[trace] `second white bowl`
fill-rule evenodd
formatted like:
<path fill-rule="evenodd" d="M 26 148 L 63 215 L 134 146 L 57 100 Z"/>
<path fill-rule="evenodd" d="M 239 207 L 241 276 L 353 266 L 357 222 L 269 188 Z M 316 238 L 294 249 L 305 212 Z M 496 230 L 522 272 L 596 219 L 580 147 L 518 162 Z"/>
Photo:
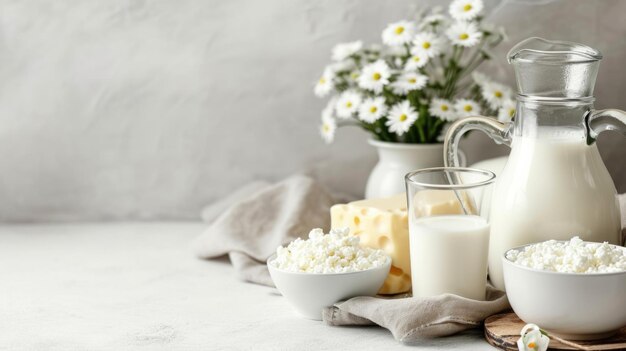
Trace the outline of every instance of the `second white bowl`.
<path fill-rule="evenodd" d="M 516 314 L 527 323 L 533 323 L 553 334 L 572 340 L 589 340 L 607 337 L 626 325 L 626 272 L 583 274 L 554 272 L 537 270 L 514 263 L 507 259 L 506 253 L 502 256 L 505 287 L 509 301 Z M 510 250 L 523 250 L 525 246 Z"/>

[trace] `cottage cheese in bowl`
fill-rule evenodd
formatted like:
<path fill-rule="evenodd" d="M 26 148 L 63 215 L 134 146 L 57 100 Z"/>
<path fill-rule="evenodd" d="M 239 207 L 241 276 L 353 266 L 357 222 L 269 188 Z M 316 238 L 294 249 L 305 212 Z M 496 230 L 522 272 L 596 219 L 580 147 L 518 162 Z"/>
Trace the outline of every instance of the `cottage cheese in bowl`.
<path fill-rule="evenodd" d="M 273 281 L 280 292 L 300 314 L 307 318 L 321 320 L 323 308 L 330 306 L 339 301 L 357 296 L 374 296 L 383 284 L 391 266 L 391 259 L 382 252 L 384 251 L 359 246 L 359 237 L 351 236 L 348 229 L 335 229 L 325 236 L 321 229 L 315 229 L 310 232 L 308 240 L 297 239 L 285 247 L 279 247 L 275 255 L 269 258 L 267 265 Z"/>
<path fill-rule="evenodd" d="M 568 241 L 561 241 L 551 240 L 544 242 L 526 246 L 522 249 L 515 249 L 509 250 L 506 254 L 506 259 L 514 263 L 530 268 L 554 272 L 567 273 L 581 273 L 585 274 L 600 273 L 609 273 L 626 271 L 626 248 L 608 244 L 607 242 L 600 243 L 590 242 L 584 242 L 577 236 Z"/>
<path fill-rule="evenodd" d="M 518 316 L 527 323 L 535 323 L 552 334 L 571 340 L 587 340 L 604 338 L 610 336 L 626 324 L 626 300 L 624 296 L 626 289 L 626 248 L 606 243 L 587 242 L 575 237 L 568 241 L 558 241 L 552 240 L 511 249 L 502 256 L 505 287 L 510 304 Z"/>
<path fill-rule="evenodd" d="M 381 250 L 359 247 L 359 236 L 349 236 L 349 228 L 335 229 L 331 230 L 326 236 L 320 228 L 310 231 L 308 240 L 297 239 L 285 247 L 278 247 L 275 259 L 268 263 L 283 271 L 307 273 L 344 273 L 361 271 L 383 266 L 387 263 L 388 258 Z"/>

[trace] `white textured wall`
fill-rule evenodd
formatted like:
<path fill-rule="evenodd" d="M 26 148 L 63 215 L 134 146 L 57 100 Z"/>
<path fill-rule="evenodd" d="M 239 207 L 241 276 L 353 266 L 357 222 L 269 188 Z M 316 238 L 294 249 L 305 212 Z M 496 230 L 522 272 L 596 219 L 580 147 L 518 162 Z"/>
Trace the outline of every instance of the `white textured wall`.
<path fill-rule="evenodd" d="M 330 48 L 337 42 L 362 38 L 368 42 L 379 41 L 379 32 L 388 22 L 400 19 L 420 1 L 340 0 L 244 0 L 232 1 L 202 0 L 163 1 L 119 0 L 56 0 L 18 1 L 0 0 L 0 220 L 58 220 L 112 218 L 196 218 L 200 208 L 251 179 L 276 180 L 298 171 L 312 170 L 339 191 L 359 193 L 374 159 L 373 152 L 364 142 L 366 135 L 358 130 L 339 130 L 337 143 L 327 147 L 317 135 L 318 114 L 324 102 L 311 95 L 312 83 L 328 60 Z M 496 53 L 499 60 L 488 69 L 504 80 L 513 78 L 504 61 L 504 54 L 517 40 L 532 35 L 580 41 L 600 48 L 606 56 L 598 82 L 598 107 L 626 108 L 625 92 L 626 27 L 621 16 L 626 10 L 626 2 L 573 0 L 538 6 L 511 3 L 502 7 L 492 16 L 495 22 L 507 25 L 511 40 Z M 625 141 L 617 137 L 604 137 L 600 144 L 604 155 L 613 159 L 608 164 L 622 191 L 626 191 Z M 477 134 L 464 144 L 472 161 L 504 152 Z"/>

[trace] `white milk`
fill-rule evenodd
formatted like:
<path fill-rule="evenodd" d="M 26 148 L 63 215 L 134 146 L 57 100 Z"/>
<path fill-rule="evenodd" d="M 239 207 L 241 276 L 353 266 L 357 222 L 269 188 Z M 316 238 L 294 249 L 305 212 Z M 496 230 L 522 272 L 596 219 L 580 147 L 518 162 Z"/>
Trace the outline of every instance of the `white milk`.
<path fill-rule="evenodd" d="M 489 223 L 481 217 L 473 215 L 446 215 L 414 219 L 410 220 L 410 253 L 413 296 L 432 296 L 446 293 L 450 293 L 477 300 L 485 300 L 487 269 L 487 260 L 489 241 Z"/>
<path fill-rule="evenodd" d="M 542 135 L 538 138 L 520 137 L 514 139 L 510 158 L 501 175 L 496 181 L 490 212 L 491 231 L 489 257 L 489 275 L 492 282 L 497 288 L 504 290 L 501 256 L 506 250 L 518 246 L 552 239 L 567 240 L 576 235 L 586 241 L 619 243 L 620 231 L 620 217 L 615 188 L 611 178 L 601 159 L 596 145 L 588 146 L 583 138 L 565 134 L 560 136 L 550 135 Z"/>

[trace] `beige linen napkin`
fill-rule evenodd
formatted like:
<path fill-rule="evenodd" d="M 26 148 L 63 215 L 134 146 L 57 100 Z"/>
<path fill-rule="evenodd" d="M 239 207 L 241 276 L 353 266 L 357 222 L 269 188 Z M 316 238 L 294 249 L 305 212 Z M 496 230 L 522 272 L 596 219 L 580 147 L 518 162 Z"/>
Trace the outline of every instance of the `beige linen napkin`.
<path fill-rule="evenodd" d="M 278 246 L 285 245 L 300 236 L 306 236 L 311 229 L 320 227 L 328 231 L 330 223 L 329 208 L 336 202 L 325 189 L 308 176 L 296 175 L 274 185 L 256 182 L 246 186 L 220 202 L 203 210 L 203 217 L 212 222 L 202 235 L 193 244 L 197 257 L 208 259 L 228 255 L 240 279 L 259 284 L 273 286 L 265 262 L 275 251 Z M 221 216 L 216 214 L 222 210 Z"/>
<path fill-rule="evenodd" d="M 364 297 L 356 297 L 327 308 L 323 312 L 323 319 L 327 324 L 335 326 L 356 325 L 378 325 L 387 329 L 391 332 L 396 340 L 405 343 L 411 343 L 423 338 L 428 338 L 446 336 L 480 326 L 487 317 L 510 308 L 505 293 L 488 286 L 486 301 L 477 301 L 450 294 L 424 298 L 416 298 L 405 296 L 398 298 Z"/>

